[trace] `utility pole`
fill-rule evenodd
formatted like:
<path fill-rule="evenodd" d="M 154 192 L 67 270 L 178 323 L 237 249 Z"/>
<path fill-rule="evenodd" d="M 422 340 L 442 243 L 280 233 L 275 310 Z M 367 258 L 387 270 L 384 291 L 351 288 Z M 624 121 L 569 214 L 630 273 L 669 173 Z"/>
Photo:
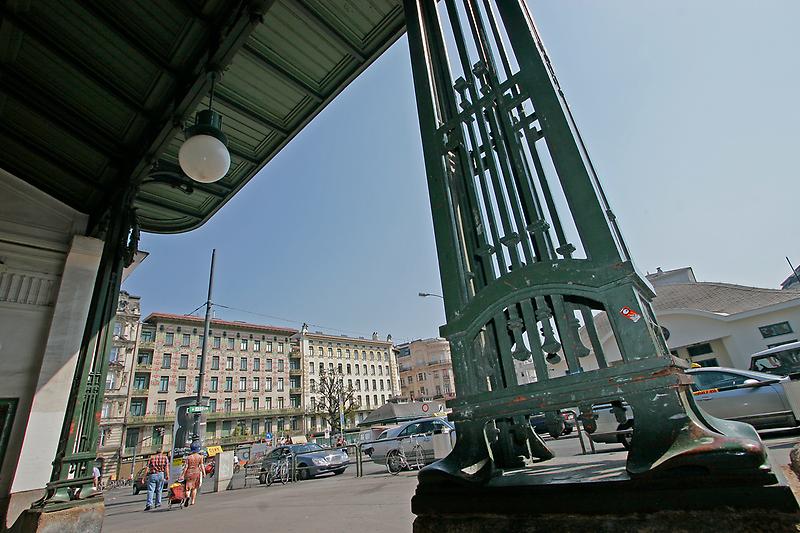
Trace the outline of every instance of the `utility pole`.
<path fill-rule="evenodd" d="M 800 284 L 800 275 L 792 264 L 787 255 L 786 259 L 791 269 L 792 273 L 799 284 Z"/>
<path fill-rule="evenodd" d="M 212 292 L 216 250 L 213 248 L 212 253 L 206 308 L 203 339 L 201 351 L 199 378 L 197 390 L 196 406 L 198 406 L 198 410 L 194 414 L 195 417 L 193 430 L 195 438 L 202 441 L 200 426 L 202 412 L 199 408 L 202 404 L 203 387 L 209 339 L 210 325 L 212 313 Z"/>
<path fill-rule="evenodd" d="M 342 442 L 344 442 L 344 433 L 343 435 L 345 421 L 344 410 L 343 389 L 344 383 L 343 376 L 340 372 L 339 377 L 339 408 L 340 430 L 340 437 Z"/>

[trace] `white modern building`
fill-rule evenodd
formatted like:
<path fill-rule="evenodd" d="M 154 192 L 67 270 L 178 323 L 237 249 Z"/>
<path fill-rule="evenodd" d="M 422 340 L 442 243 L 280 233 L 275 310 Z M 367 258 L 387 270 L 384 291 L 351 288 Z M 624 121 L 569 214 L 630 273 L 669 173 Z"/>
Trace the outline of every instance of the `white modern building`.
<path fill-rule="evenodd" d="M 749 367 L 751 355 L 759 351 L 800 339 L 800 289 L 772 289 L 717 282 L 697 282 L 691 267 L 667 271 L 660 270 L 646 277 L 654 286 L 657 295 L 653 302 L 653 308 L 672 353 L 702 366 L 726 366 L 744 369 Z M 608 362 L 619 361 L 621 357 L 604 313 L 594 317 L 599 337 Z M 590 346 L 584 327 L 580 333 L 586 344 Z"/>

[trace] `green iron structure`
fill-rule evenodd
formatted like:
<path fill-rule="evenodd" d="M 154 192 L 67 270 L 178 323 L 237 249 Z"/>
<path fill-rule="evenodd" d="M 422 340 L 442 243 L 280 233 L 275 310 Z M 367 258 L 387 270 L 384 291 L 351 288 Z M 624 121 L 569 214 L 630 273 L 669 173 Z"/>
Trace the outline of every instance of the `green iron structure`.
<path fill-rule="evenodd" d="M 440 333 L 450 341 L 458 398 L 450 403 L 459 438 L 452 454 L 422 471 L 419 484 L 450 479 L 483 484 L 495 475 L 553 455 L 528 424 L 530 414 L 545 412 L 552 422 L 559 409 L 577 407 L 589 431 L 593 425 L 592 404 L 625 400 L 635 414 L 635 427 L 626 469 L 631 478 L 646 479 L 671 472 L 698 472 L 758 485 L 774 483 L 763 444 L 751 426 L 708 416 L 694 402 L 684 360 L 671 356 L 649 302 L 655 296 L 650 285 L 637 273 L 560 88 L 532 18 L 523 0 L 404 0 L 406 20 L 447 320 Z M 622 359 L 610 364 L 594 329 L 593 315 L 606 312 Z M 537 382 L 518 384 L 513 362 L 533 359 Z M 578 334 L 585 324 L 588 344 Z"/>

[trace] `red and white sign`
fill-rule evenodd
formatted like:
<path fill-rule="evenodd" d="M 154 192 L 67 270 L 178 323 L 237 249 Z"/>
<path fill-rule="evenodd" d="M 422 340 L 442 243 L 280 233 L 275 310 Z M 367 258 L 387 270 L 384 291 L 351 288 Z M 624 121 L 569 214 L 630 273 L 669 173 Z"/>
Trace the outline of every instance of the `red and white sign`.
<path fill-rule="evenodd" d="M 429 405 L 427 403 L 423 403 L 422 407 L 422 411 L 425 413 L 427 413 L 429 410 Z"/>
<path fill-rule="evenodd" d="M 625 306 L 620 310 L 620 314 L 634 322 L 637 322 L 642 316 L 629 307 Z"/>

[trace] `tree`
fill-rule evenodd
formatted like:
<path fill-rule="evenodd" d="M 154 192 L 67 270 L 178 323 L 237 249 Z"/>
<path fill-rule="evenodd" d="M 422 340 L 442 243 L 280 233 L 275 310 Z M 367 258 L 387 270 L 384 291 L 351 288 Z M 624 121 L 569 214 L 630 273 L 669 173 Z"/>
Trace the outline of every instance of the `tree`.
<path fill-rule="evenodd" d="M 317 401 L 317 411 L 321 413 L 322 418 L 327 421 L 331 428 L 333 433 L 341 432 L 340 423 L 340 405 L 343 410 L 345 420 L 352 419 L 359 405 L 352 386 L 345 386 L 343 376 L 336 372 L 323 370 L 320 374 L 316 388 L 316 393 L 320 395 Z"/>

